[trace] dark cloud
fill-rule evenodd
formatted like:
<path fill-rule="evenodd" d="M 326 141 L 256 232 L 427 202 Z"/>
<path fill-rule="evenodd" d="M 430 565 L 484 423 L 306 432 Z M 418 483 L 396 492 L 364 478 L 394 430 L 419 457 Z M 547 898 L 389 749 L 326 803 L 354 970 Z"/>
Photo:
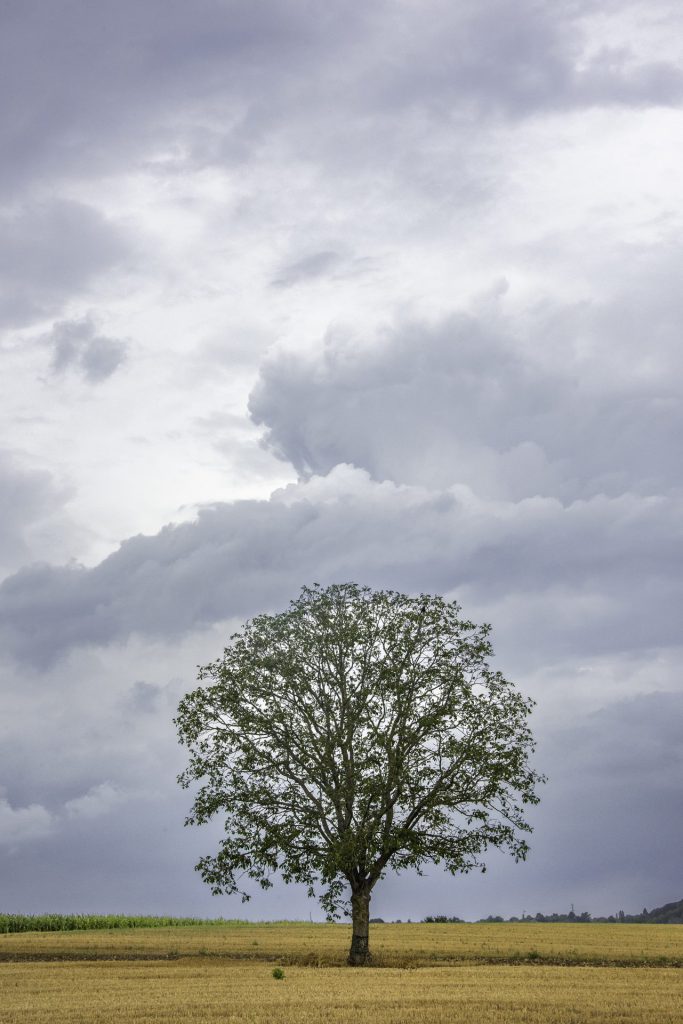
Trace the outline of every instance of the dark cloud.
<path fill-rule="evenodd" d="M 541 804 L 529 814 L 534 826 L 528 862 L 517 865 L 497 854 L 490 855 L 487 875 L 453 879 L 434 870 L 424 879 L 388 878 L 376 892 L 377 912 L 418 919 L 428 913 L 450 913 L 469 918 L 491 914 L 514 915 L 570 911 L 572 903 L 577 913 L 587 910 L 597 916 L 624 912 L 635 913 L 681 897 L 679 855 L 683 837 L 681 791 L 683 697 L 680 693 L 657 692 L 607 704 L 598 712 L 573 718 L 570 725 L 538 727 L 539 744 L 534 763 L 549 776 L 541 792 Z"/>
<path fill-rule="evenodd" d="M 23 672 L 20 685 L 11 669 L 3 679 L 3 714 L 0 724 L 0 811 L 0 905 L 22 912 L 50 909 L 66 912 L 103 910 L 160 913 L 219 913 L 192 868 L 208 837 L 182 829 L 188 801 L 174 780 L 184 761 L 171 721 L 180 696 L 192 682 L 199 654 L 171 643 L 138 651 L 112 647 L 103 658 L 78 652 L 64 666 L 37 679 Z M 143 661 L 147 679 L 133 682 Z"/>
<path fill-rule="evenodd" d="M 673 261 L 669 256 L 652 266 L 646 279 L 630 282 L 599 302 L 559 307 L 545 302 L 526 317 L 505 316 L 503 302 L 485 311 L 453 315 L 437 323 L 405 322 L 365 339 L 332 331 L 313 352 L 276 351 L 264 364 L 248 405 L 255 423 L 266 426 L 265 444 L 301 474 L 324 474 L 341 462 L 366 468 L 374 478 L 440 488 L 462 482 L 484 497 L 506 497 L 516 501 L 536 495 L 555 496 L 565 503 L 602 494 L 616 496 L 627 491 L 653 495 L 668 493 L 679 486 L 678 438 L 683 434 L 681 357 L 674 343 L 683 314 L 679 287 L 669 278 Z"/>
<path fill-rule="evenodd" d="M 127 705 L 133 713 L 153 713 L 159 710 L 160 702 L 163 691 L 160 686 L 142 681 L 136 681 L 132 688 L 127 700 Z"/>
<path fill-rule="evenodd" d="M 681 567 L 672 552 L 680 549 L 681 501 L 602 497 L 565 506 L 554 499 L 531 498 L 520 502 L 483 502 L 464 490 L 433 492 L 372 483 L 364 472 L 341 466 L 327 478 L 287 489 L 272 501 L 243 501 L 202 510 L 196 522 L 167 527 L 155 536 L 131 538 L 95 568 L 35 565 L 22 570 L 0 584 L 0 631 L 4 650 L 25 663 L 47 666 L 73 648 L 119 642 L 133 635 L 163 638 L 186 635 L 197 628 L 285 604 L 305 582 L 351 579 L 405 590 L 468 593 L 481 605 L 514 594 L 523 609 L 529 600 L 529 618 L 515 623 L 519 634 L 539 629 L 537 596 L 544 593 L 542 634 L 534 642 L 534 658 L 542 660 L 549 650 L 566 655 L 577 643 L 582 651 L 600 652 L 677 644 Z M 644 600 L 650 609 L 647 617 L 638 614 Z"/>
<path fill-rule="evenodd" d="M 288 287 L 297 283 L 321 277 L 326 275 L 337 268 L 342 261 L 340 254 L 333 251 L 320 251 L 304 257 L 282 267 L 275 278 L 271 282 L 274 287 Z"/>
<path fill-rule="evenodd" d="M 281 266 L 269 283 L 273 288 L 288 288 L 298 285 L 331 280 L 337 282 L 344 279 L 357 278 L 374 272 L 382 262 L 373 257 L 350 257 L 334 250 L 320 250 Z"/>
<path fill-rule="evenodd" d="M 176 744 L 170 719 L 174 710 L 165 701 L 157 705 L 155 730 L 150 734 L 148 712 L 124 718 L 107 706 L 108 693 L 102 687 L 90 707 L 82 698 L 60 722 L 59 737 L 52 728 L 41 737 L 43 765 L 27 760 L 28 783 L 13 785 L 10 793 L 0 795 L 0 820 L 5 828 L 0 846 L 0 902 L 9 911 L 176 913 L 273 918 L 308 915 L 302 891 L 280 887 L 244 907 L 237 899 L 213 899 L 192 868 L 197 858 L 219 841 L 220 821 L 210 828 L 182 830 L 189 799 L 174 783 L 185 757 Z M 607 914 L 622 909 L 635 912 L 680 896 L 679 851 L 683 838 L 680 788 L 682 699 L 679 693 L 657 692 L 604 705 L 598 712 L 578 717 L 560 713 L 553 725 L 533 723 L 540 742 L 534 762 L 548 775 L 541 805 L 531 812 L 534 826 L 529 861 L 519 865 L 493 853 L 487 875 L 450 878 L 432 868 L 424 878 L 388 876 L 375 891 L 375 910 L 384 916 L 416 919 L 439 910 L 470 918 L 489 913 L 516 914 L 575 909 Z M 16 775 L 5 750 L 0 748 L 0 763 L 6 776 Z"/>
<path fill-rule="evenodd" d="M 679 692 L 654 692 L 611 704 L 563 728 L 556 728 L 544 736 L 537 756 L 551 776 L 537 826 L 536 858 L 542 861 L 548 888 L 582 894 L 582 908 L 610 914 L 622 909 L 634 913 L 667 900 L 681 898 L 677 854 L 683 840 L 683 795 L 680 784 L 683 761 L 683 695 Z"/>
<path fill-rule="evenodd" d="M 590 13 L 603 13 L 603 3 L 552 4 L 529 0 L 512 6 L 502 0 L 463 3 L 391 4 L 350 5 L 340 0 L 313 7 L 303 0 L 254 4 L 242 1 L 201 0 L 190 8 L 177 0 L 156 0 L 143 4 L 108 0 L 95 6 L 70 0 L 47 12 L 38 1 L 5 4 L 0 63 L 6 102 L 0 123 L 6 187 L 23 188 L 27 180 L 50 181 L 50 175 L 96 173 L 179 145 L 195 159 L 222 162 L 244 159 L 270 140 L 326 164 L 367 159 L 397 168 L 396 155 L 411 153 L 423 119 L 434 120 L 447 132 L 461 120 L 489 116 L 517 119 L 545 112 L 597 105 L 679 104 L 683 81 L 679 67 L 626 49 L 594 48 L 590 36 Z"/>
<path fill-rule="evenodd" d="M 330 3 L 312 17 L 308 3 L 268 1 L 257 6 L 245 1 L 200 0 L 191 10 L 179 0 L 157 0 L 144 4 L 107 0 L 96 8 L 79 0 L 68 0 L 48 13 L 37 0 L 5 6 L 1 56 L 5 95 L 13 100 L 4 105 L 0 133 L 5 141 L 5 176 L 8 185 L 53 173 L 79 173 L 126 165 L 135 151 L 139 155 L 173 140 L 198 141 L 216 134 L 236 137 L 230 147 L 236 154 L 243 145 L 239 137 L 257 142 L 262 121 L 273 122 L 268 107 L 281 111 L 278 95 L 290 93 L 285 84 L 295 70 L 300 89 L 325 64 L 327 49 L 344 46 L 367 18 L 362 8 L 351 10 L 345 3 Z"/>
<path fill-rule="evenodd" d="M 77 370 L 91 383 L 99 383 L 111 376 L 122 364 L 126 359 L 128 346 L 126 342 L 97 333 L 96 325 L 92 317 L 87 316 L 80 319 L 57 322 L 46 340 L 53 350 L 52 369 L 55 374 L 71 369 Z"/>
<path fill-rule="evenodd" d="M 23 838 L 19 839 L 19 825 L 15 823 L 16 841 L 0 844 L 1 881 L 0 898 L 7 912 L 28 913 L 54 912 L 63 913 L 111 913 L 243 917 L 250 910 L 237 901 L 213 898 L 192 867 L 206 848 L 207 838 L 181 827 L 187 811 L 187 799 L 167 773 L 173 762 L 167 762 L 165 774 L 154 777 L 164 785 L 153 794 L 128 794 L 108 807 L 101 804 L 97 815 L 96 796 L 92 797 L 91 813 L 43 815 L 31 808 L 33 836 L 29 834 L 29 816 L 22 820 Z M 282 896 L 270 905 L 282 905 Z M 0 801 L 0 821 L 4 822 Z M 272 916 L 287 917 L 283 912 Z M 266 905 L 263 916 L 269 916 Z"/>
<path fill-rule="evenodd" d="M 123 233 L 90 206 L 76 202 L 57 199 L 36 203 L 0 214 L 0 325 L 19 326 L 47 317 L 60 309 L 66 299 L 81 291 L 99 275 L 121 262 L 128 251 L 128 244 Z"/>

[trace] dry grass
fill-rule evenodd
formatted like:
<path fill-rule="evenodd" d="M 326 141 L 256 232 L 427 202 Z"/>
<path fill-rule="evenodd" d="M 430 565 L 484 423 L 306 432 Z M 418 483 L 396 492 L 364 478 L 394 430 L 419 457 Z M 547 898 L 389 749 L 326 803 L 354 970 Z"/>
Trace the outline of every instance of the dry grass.
<path fill-rule="evenodd" d="M 672 969 L 574 968 L 526 966 L 457 966 L 409 970 L 288 967 L 283 982 L 272 979 L 272 964 L 203 959 L 181 959 L 173 962 L 121 963 L 8 963 L 0 965 L 0 1021 L 4 1024 L 134 1024 L 207 1024 L 237 1022 L 247 1024 L 342 1024 L 368 1020 L 380 1024 L 532 1024 L 683 1024 L 683 971 Z"/>
<path fill-rule="evenodd" d="M 426 966 L 459 961 L 490 962 L 533 959 L 543 963 L 634 964 L 683 964 L 683 925 L 536 924 L 451 925 L 371 925 L 371 946 L 377 966 Z M 30 956 L 38 958 L 212 956 L 282 961 L 289 964 L 343 965 L 351 938 L 349 925 L 244 924 L 129 930 L 0 934 L 0 960 Z"/>

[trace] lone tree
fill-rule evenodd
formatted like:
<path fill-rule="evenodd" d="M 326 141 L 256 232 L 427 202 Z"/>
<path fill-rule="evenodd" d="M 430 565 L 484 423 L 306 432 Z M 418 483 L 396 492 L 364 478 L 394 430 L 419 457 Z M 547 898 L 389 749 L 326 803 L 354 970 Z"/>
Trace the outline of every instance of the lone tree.
<path fill-rule="evenodd" d="M 246 901 L 243 878 L 269 888 L 276 872 L 287 882 L 304 883 L 332 918 L 348 908 L 349 892 L 353 925 L 349 964 L 369 963 L 369 907 L 372 890 L 385 873 L 441 862 L 451 874 L 485 868 L 480 856 L 490 847 L 506 848 L 519 861 L 529 850 L 521 834 L 532 831 L 523 816 L 523 805 L 539 802 L 533 787 L 543 779 L 527 763 L 534 744 L 526 721 L 534 702 L 522 697 L 502 675 L 490 668 L 489 625 L 478 626 L 461 618 L 459 605 L 429 594 L 415 597 L 346 584 L 306 588 L 284 613 L 256 617 L 235 634 L 220 659 L 199 670 L 200 687 L 181 700 L 176 721 L 181 742 L 190 749 L 189 766 L 178 778 L 183 788 L 201 782 L 187 824 L 202 824 L 219 814 L 225 818 L 225 834 L 215 855 L 202 857 L 196 867 L 215 894 L 240 894 Z"/>

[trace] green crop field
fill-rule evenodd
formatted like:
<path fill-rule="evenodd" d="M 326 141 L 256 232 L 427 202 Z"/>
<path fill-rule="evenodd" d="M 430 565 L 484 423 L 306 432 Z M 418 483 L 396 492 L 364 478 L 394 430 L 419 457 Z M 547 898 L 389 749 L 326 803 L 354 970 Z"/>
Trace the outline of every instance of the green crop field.
<path fill-rule="evenodd" d="M 440 1024 L 456 1020 L 465 1024 L 597 1024 L 683 1024 L 683 927 L 672 925 L 531 924 L 373 925 L 371 931 L 374 967 L 353 969 L 344 966 L 350 935 L 349 925 L 223 922 L 177 925 L 154 920 L 157 927 L 125 926 L 119 921 L 100 928 L 0 933 L 0 1021 L 4 1024 L 146 1024 L 232 1022 L 294 1024 L 345 1024 L 366 1019 L 381 1024 Z M 273 978 L 273 967 L 282 967 L 284 979 Z"/>
<path fill-rule="evenodd" d="M 237 926 L 247 923 L 238 920 L 185 918 L 162 916 L 94 915 L 71 915 L 51 914 L 25 915 L 0 913 L 0 933 L 97 930 L 123 928 L 145 928 L 203 926 Z"/>

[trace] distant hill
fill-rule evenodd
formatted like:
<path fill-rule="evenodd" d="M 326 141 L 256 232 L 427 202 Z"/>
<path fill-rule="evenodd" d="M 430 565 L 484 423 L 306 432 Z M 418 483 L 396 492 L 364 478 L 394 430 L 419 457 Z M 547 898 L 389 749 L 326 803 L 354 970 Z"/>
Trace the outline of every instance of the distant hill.
<path fill-rule="evenodd" d="M 668 903 L 661 907 L 640 915 L 643 922 L 654 923 L 683 924 L 683 899 L 676 902 Z"/>
<path fill-rule="evenodd" d="M 595 921 L 601 921 L 631 923 L 668 924 L 683 924 L 683 900 L 669 903 L 649 911 L 645 909 L 639 914 L 627 915 L 621 910 L 618 915 L 605 918 L 594 918 Z"/>

